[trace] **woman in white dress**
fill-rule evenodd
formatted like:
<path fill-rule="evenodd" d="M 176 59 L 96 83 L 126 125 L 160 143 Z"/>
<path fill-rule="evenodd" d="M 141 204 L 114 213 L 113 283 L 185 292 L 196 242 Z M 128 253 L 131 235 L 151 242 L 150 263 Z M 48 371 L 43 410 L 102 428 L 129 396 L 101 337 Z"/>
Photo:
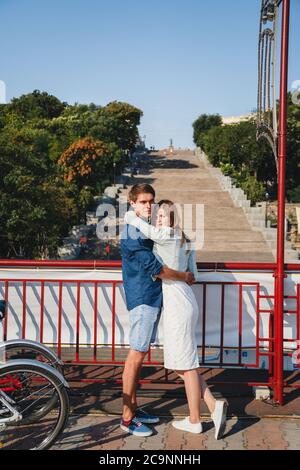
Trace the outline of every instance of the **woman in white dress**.
<path fill-rule="evenodd" d="M 199 373 L 199 363 L 196 336 L 196 331 L 199 314 L 197 301 L 191 287 L 186 282 L 163 280 L 162 284 L 163 296 L 163 312 L 164 364 L 165 368 L 174 370 L 184 381 L 190 414 L 186 419 L 172 423 L 175 428 L 194 433 L 203 432 L 200 417 L 200 408 L 201 394 L 208 407 L 215 425 L 215 435 L 216 439 L 220 438 L 225 431 L 227 404 L 214 398 L 205 381 Z M 162 200 L 158 204 L 156 227 L 136 215 L 134 211 L 127 212 L 125 216 L 125 223 L 135 226 L 148 238 L 154 241 L 153 254 L 165 265 L 177 271 L 189 271 L 193 273 L 196 281 L 198 276 L 195 253 L 189 241 L 179 226 L 176 208 L 173 202 L 168 200 Z"/>

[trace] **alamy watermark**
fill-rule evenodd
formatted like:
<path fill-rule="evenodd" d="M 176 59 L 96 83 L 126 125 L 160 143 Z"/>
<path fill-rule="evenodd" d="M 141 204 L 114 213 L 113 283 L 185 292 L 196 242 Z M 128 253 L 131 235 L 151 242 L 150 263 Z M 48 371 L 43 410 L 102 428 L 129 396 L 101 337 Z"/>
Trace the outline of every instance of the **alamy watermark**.
<path fill-rule="evenodd" d="M 136 231 L 128 222 L 128 230 L 123 230 L 126 223 L 124 220 L 125 215 L 128 210 L 128 203 L 118 199 L 117 205 L 109 203 L 103 203 L 98 206 L 96 213 L 96 217 L 98 221 L 96 232 L 98 239 L 103 240 L 108 240 L 117 239 L 122 231 L 122 238 L 128 238 L 135 239 L 147 235 L 138 227 L 142 231 Z M 169 226 L 173 227 L 177 227 L 183 231 L 186 236 L 192 243 L 194 250 L 201 250 L 204 245 L 204 204 L 182 204 L 174 203 L 174 205 L 168 208 L 168 216 L 170 221 Z M 152 209 L 152 214 L 149 223 L 158 229 L 158 239 L 164 228 L 157 225 L 157 212 L 159 208 L 158 204 L 153 204 Z M 176 231 L 170 238 L 176 235 Z M 174 221 L 174 213 L 175 215 L 175 224 Z"/>
<path fill-rule="evenodd" d="M 292 95 L 292 100 L 293 104 L 298 105 L 300 104 L 300 80 L 297 80 L 292 83 L 291 91 Z"/>
<path fill-rule="evenodd" d="M 0 80 L 0 104 L 6 104 L 6 83 L 2 80 Z"/>
<path fill-rule="evenodd" d="M 294 366 L 300 367 L 300 340 L 298 340 L 294 343 L 297 345 L 297 348 L 292 355 L 292 362 Z"/>

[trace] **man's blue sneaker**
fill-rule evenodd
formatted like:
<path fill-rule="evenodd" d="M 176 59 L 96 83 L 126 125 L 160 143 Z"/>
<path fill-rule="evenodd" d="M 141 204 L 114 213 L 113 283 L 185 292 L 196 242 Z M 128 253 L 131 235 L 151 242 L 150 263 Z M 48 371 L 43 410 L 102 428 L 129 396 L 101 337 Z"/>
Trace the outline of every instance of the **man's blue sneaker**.
<path fill-rule="evenodd" d="M 121 421 L 120 426 L 122 430 L 131 434 L 135 436 L 142 437 L 148 437 L 152 435 L 153 431 L 142 423 L 141 422 L 137 417 L 134 417 L 133 419 L 129 421 L 124 421 L 122 418 Z"/>
<path fill-rule="evenodd" d="M 136 410 L 136 417 L 141 423 L 146 424 L 155 424 L 159 423 L 159 418 L 156 416 L 148 414 L 148 413 L 141 408 L 140 408 Z"/>

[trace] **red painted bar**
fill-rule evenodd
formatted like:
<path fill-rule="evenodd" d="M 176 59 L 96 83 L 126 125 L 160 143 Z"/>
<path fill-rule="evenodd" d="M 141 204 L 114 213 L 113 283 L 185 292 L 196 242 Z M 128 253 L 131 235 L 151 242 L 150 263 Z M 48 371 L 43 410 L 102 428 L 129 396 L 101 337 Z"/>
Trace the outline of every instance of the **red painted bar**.
<path fill-rule="evenodd" d="M 243 287 L 241 284 L 239 287 L 239 347 L 238 345 L 239 351 L 239 363 L 243 362 L 242 361 L 242 312 L 243 314 L 242 307 L 242 301 Z"/>
<path fill-rule="evenodd" d="M 115 305 L 116 289 L 115 291 L 116 285 L 114 281 L 112 284 L 112 326 L 112 361 L 115 361 L 115 324 L 116 318 Z"/>
<path fill-rule="evenodd" d="M 3 340 L 5 341 L 7 340 L 7 336 L 8 318 L 8 313 L 9 309 L 8 304 L 8 291 L 9 285 L 8 281 L 5 281 L 5 285 L 4 290 L 5 288 L 5 292 L 4 296 L 7 308 L 6 314 L 4 320 L 4 329 Z"/>
<path fill-rule="evenodd" d="M 75 359 L 78 364 L 79 362 L 79 341 L 80 321 L 80 297 L 81 281 L 76 281 L 77 285 L 77 301 L 76 305 L 77 309 L 76 320 L 76 348 Z"/>
<path fill-rule="evenodd" d="M 63 285 L 62 281 L 59 281 L 59 288 L 58 315 L 58 347 L 57 354 L 58 352 L 58 357 L 61 358 L 61 342 L 62 322 L 62 291 Z"/>
<path fill-rule="evenodd" d="M 222 284 L 221 291 L 221 322 L 220 341 L 220 352 L 221 350 L 220 357 L 220 364 L 223 365 L 223 356 L 224 338 L 224 304 L 225 288 L 224 284 Z"/>
<path fill-rule="evenodd" d="M 44 289 L 45 285 L 44 281 L 41 281 L 41 296 L 40 315 L 40 342 L 43 343 L 44 322 Z"/>
<path fill-rule="evenodd" d="M 296 306 L 297 314 L 297 321 L 296 319 L 297 325 L 297 338 L 299 342 L 300 340 L 300 284 L 298 284 L 297 287 L 297 308 Z"/>
<path fill-rule="evenodd" d="M 23 299 L 22 312 L 22 339 L 25 339 L 26 329 L 26 285 L 27 281 L 23 279 L 22 283 L 23 287 L 23 291 L 22 295 Z"/>
<path fill-rule="evenodd" d="M 260 346 L 258 338 L 259 338 L 260 334 L 260 290 L 259 292 L 260 286 L 261 285 L 257 284 L 256 289 L 256 367 L 259 367 L 259 360 Z"/>
<path fill-rule="evenodd" d="M 94 358 L 95 363 L 97 359 L 97 321 L 98 303 L 98 284 L 99 283 L 95 282 L 94 289 L 94 354 L 93 356 Z"/>
<path fill-rule="evenodd" d="M 0 267 L 6 267 L 16 268 L 20 267 L 35 268 L 47 268 L 51 267 L 56 269 L 61 268 L 72 268 L 76 269 L 81 268 L 87 269 L 106 268 L 121 268 L 122 264 L 121 260 L 115 261 L 89 260 L 79 261 L 41 260 L 16 260 L 0 259 Z M 201 270 L 209 270 L 216 271 L 220 270 L 239 271 L 257 271 L 264 272 L 262 271 L 274 272 L 276 268 L 276 263 L 237 263 L 225 262 L 223 263 L 197 263 L 198 269 Z M 285 271 L 300 271 L 300 264 L 285 264 Z"/>
<path fill-rule="evenodd" d="M 203 283 L 203 304 L 202 311 L 203 315 L 202 320 L 202 362 L 204 365 L 205 361 L 205 355 L 206 335 L 206 283 Z"/>

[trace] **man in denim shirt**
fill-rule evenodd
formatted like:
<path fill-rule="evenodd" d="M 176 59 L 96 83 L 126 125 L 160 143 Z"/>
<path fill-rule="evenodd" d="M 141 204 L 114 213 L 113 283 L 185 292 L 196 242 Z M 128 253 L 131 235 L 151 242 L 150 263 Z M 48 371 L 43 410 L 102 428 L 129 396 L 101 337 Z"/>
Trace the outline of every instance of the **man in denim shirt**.
<path fill-rule="evenodd" d="M 154 424 L 160 420 L 156 417 L 148 414 L 141 410 L 137 410 L 136 391 L 140 372 L 144 358 L 155 339 L 162 306 L 162 290 L 161 279 L 179 280 L 192 284 L 194 280 L 193 274 L 188 272 L 179 272 L 162 265 L 153 254 L 153 242 L 145 237 L 139 230 L 131 225 L 126 225 L 121 236 L 122 266 L 123 278 L 127 307 L 130 314 L 130 349 L 125 364 L 123 375 L 123 413 L 120 426 L 125 431 L 137 436 L 144 437 L 152 435 L 152 430 L 145 424 Z M 151 186 L 146 184 L 138 184 L 133 186 L 129 194 L 130 204 L 139 217 L 149 220 L 154 202 L 155 192 Z"/>

